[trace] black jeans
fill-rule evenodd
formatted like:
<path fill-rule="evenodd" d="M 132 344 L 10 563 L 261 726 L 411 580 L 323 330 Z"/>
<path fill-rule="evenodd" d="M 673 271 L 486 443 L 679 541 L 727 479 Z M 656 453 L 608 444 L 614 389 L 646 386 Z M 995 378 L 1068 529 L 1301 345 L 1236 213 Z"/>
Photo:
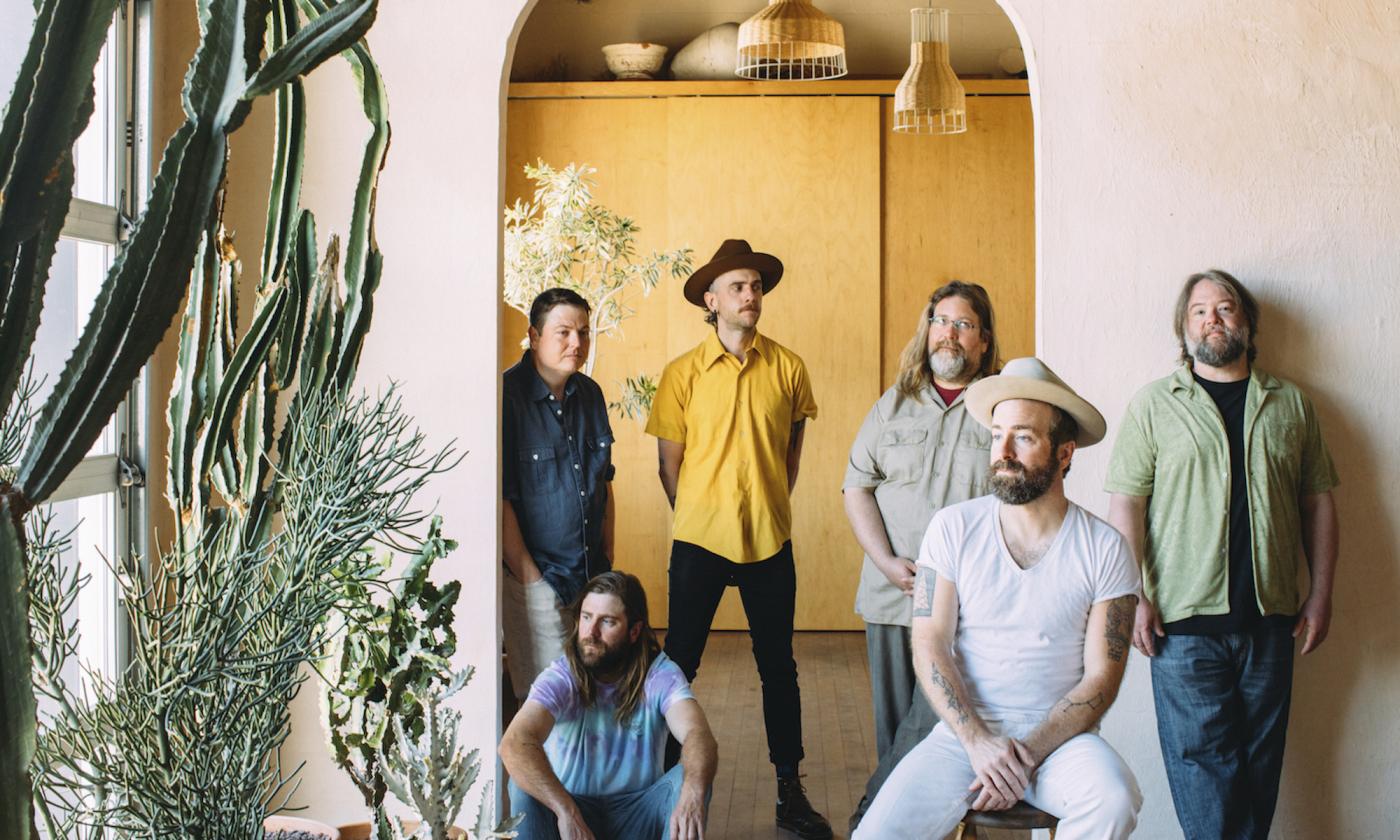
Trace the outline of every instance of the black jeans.
<path fill-rule="evenodd" d="M 692 683 L 696 677 L 715 613 L 726 588 L 737 585 L 749 625 L 753 652 L 762 685 L 764 719 L 771 763 L 794 766 L 803 758 L 800 695 L 792 644 L 796 587 L 795 566 L 790 542 L 785 543 L 776 555 L 756 563 L 738 564 L 690 543 L 674 541 L 669 570 L 669 625 L 665 640 L 665 651 Z M 674 746 L 668 748 L 668 764 L 677 756 Z"/>

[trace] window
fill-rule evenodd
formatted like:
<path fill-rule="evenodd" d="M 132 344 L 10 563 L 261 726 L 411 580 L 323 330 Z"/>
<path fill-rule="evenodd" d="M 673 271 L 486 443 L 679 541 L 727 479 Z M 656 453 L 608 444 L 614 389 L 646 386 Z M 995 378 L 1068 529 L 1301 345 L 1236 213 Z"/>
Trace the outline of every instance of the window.
<path fill-rule="evenodd" d="M 37 407 L 48 397 L 68 359 L 144 193 L 147 172 L 142 135 L 148 104 L 144 49 L 146 1 L 124 0 L 118 8 L 95 70 L 95 110 L 87 128 L 74 146 L 75 189 L 47 284 L 42 318 L 32 349 L 35 376 L 43 382 L 34 401 Z M 76 689 L 83 668 L 111 677 L 127 661 L 125 618 L 111 566 L 129 566 L 144 551 L 147 497 L 141 487 L 145 466 L 145 377 L 138 381 L 85 458 L 48 501 L 56 530 L 71 533 L 70 545 L 62 560 L 66 568 L 75 563 L 88 580 L 75 606 L 81 640 L 77 660 L 69 663 L 68 683 Z M 26 47 L 34 15 L 11 20 L 16 4 L 7 4 L 3 53 L 11 55 L 0 68 L 0 86 L 12 79 Z"/>

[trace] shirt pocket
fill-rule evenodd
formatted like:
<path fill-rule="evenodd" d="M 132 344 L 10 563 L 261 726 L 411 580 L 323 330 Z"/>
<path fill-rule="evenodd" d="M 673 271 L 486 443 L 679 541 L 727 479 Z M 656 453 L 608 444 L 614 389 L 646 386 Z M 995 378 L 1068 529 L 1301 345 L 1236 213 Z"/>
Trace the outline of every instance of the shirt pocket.
<path fill-rule="evenodd" d="M 615 438 L 610 432 L 585 438 L 584 466 L 586 470 L 587 483 L 590 490 L 595 492 L 600 483 L 612 479 L 611 455 Z"/>
<path fill-rule="evenodd" d="M 522 480 L 522 494 L 531 490 L 538 492 L 556 490 L 560 485 L 559 466 L 561 462 L 553 446 L 525 447 L 520 451 L 520 473 Z"/>
<path fill-rule="evenodd" d="M 889 481 L 915 481 L 919 479 L 928 465 L 928 459 L 926 455 L 928 431 L 921 428 L 887 429 L 881 436 L 879 443 L 880 468 Z"/>

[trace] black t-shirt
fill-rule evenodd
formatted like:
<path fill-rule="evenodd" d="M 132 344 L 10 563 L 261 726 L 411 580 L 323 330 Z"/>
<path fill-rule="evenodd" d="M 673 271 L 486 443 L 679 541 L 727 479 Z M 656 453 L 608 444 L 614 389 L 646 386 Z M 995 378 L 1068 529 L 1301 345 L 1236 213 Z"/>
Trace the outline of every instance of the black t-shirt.
<path fill-rule="evenodd" d="M 1248 498 L 1246 482 L 1244 437 L 1245 408 L 1250 379 L 1246 378 L 1235 382 L 1213 382 L 1195 375 L 1195 380 L 1213 399 L 1222 419 L 1229 447 L 1231 478 L 1228 526 L 1229 613 L 1222 615 L 1199 615 L 1165 624 L 1164 628 L 1168 634 L 1193 635 L 1207 635 L 1248 631 L 1261 621 L 1254 578 Z M 1289 621 L 1291 617 L 1283 616 L 1278 620 Z"/>

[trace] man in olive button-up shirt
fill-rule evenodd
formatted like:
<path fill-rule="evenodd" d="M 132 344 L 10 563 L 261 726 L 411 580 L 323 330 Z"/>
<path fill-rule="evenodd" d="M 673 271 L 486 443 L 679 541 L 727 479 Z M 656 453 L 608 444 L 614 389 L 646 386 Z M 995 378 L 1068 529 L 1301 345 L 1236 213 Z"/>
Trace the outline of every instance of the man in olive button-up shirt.
<path fill-rule="evenodd" d="M 1296 387 L 1253 366 L 1260 310 L 1250 293 L 1231 275 L 1214 269 L 1189 277 L 1177 301 L 1175 325 L 1184 365 L 1172 375 L 1147 385 L 1132 401 L 1119 430 L 1109 468 L 1110 520 L 1128 539 L 1142 568 L 1145 596 L 1138 603 L 1133 645 L 1149 657 L 1160 741 L 1178 819 L 1186 837 L 1267 838 L 1277 797 L 1292 684 L 1293 638 L 1301 635 L 1303 655 L 1322 643 L 1328 632 L 1337 548 L 1337 525 L 1331 489 L 1339 483 L 1311 401 Z M 1311 586 L 1302 604 L 1296 582 L 1300 554 L 1307 556 Z"/>

